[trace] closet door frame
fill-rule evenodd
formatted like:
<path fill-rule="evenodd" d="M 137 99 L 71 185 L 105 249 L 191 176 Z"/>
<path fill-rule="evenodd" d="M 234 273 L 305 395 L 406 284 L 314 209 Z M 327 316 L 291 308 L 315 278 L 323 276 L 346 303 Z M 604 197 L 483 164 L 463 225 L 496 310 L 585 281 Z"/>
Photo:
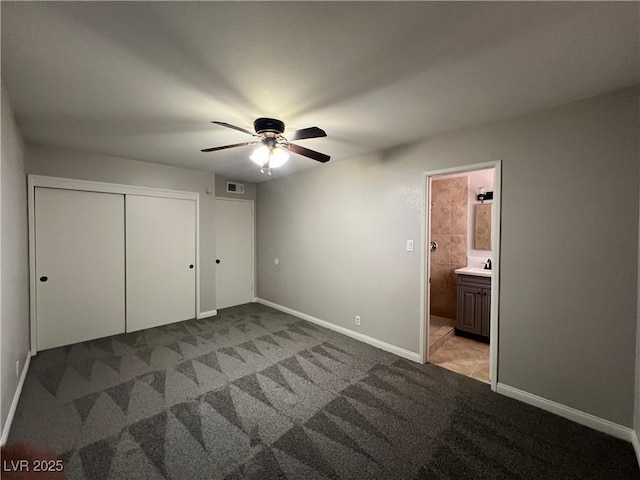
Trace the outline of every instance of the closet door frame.
<path fill-rule="evenodd" d="M 195 234 L 196 244 L 196 276 L 195 309 L 198 318 L 200 315 L 200 252 L 199 237 L 200 227 L 199 223 L 200 219 L 199 193 L 166 189 L 117 184 L 84 180 L 36 175 L 28 175 L 28 212 L 29 246 L 30 307 L 30 353 L 33 357 L 37 352 L 37 319 L 36 296 L 36 265 L 35 220 L 35 188 L 40 187 L 108 193 L 128 195 L 138 195 L 190 200 L 196 201 L 196 230 Z"/>

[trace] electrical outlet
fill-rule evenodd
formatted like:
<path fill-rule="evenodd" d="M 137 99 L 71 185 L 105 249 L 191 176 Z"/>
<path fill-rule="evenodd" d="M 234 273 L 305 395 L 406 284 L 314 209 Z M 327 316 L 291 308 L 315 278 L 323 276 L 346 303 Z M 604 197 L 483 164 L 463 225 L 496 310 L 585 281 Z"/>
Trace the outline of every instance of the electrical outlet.
<path fill-rule="evenodd" d="M 356 315 L 355 318 L 355 324 L 358 326 L 360 326 L 361 322 L 361 320 L 360 316 Z"/>
<path fill-rule="evenodd" d="M 20 375 L 20 360 L 16 361 L 16 377 L 18 378 Z"/>

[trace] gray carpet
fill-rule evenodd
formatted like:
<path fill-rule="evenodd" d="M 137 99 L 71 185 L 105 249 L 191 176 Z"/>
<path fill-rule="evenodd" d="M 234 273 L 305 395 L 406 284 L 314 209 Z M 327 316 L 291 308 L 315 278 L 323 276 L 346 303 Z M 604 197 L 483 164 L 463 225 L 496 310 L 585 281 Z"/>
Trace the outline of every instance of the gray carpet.
<path fill-rule="evenodd" d="M 61 456 L 69 479 L 336 479 L 639 479 L 638 468 L 631 445 L 491 392 L 489 386 L 432 365 L 421 366 L 323 328 L 255 303 L 220 311 L 217 317 L 195 320 L 45 351 L 33 358 L 10 434 L 10 442 L 24 441 L 48 447 Z"/>

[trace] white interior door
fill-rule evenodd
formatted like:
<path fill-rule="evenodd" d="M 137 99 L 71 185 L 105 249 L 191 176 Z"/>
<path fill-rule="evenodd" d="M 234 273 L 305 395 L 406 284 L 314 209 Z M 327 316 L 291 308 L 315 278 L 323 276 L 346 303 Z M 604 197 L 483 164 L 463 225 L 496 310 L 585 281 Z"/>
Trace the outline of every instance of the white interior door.
<path fill-rule="evenodd" d="M 126 195 L 126 231 L 127 253 L 126 260 L 127 320 L 127 331 L 134 331 L 175 322 L 195 318 L 196 311 L 196 202 L 192 200 Z"/>
<path fill-rule="evenodd" d="M 35 188 L 35 220 L 37 349 L 41 350 L 125 332 L 125 246 L 124 195 L 46 188 Z"/>
<path fill-rule="evenodd" d="M 216 199 L 216 285 L 216 305 L 218 309 L 247 303 L 253 301 L 254 293 L 253 287 L 254 281 L 254 247 L 253 243 L 254 233 L 253 202 L 244 201 Z"/>

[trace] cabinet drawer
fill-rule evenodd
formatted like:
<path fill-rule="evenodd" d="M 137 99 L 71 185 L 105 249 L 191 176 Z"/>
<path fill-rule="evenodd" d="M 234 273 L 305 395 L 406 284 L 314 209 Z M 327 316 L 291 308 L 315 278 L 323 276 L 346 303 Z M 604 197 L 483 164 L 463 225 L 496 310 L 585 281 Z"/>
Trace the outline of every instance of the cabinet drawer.
<path fill-rule="evenodd" d="M 458 285 L 465 285 L 476 286 L 486 288 L 491 288 L 491 277 L 482 277 L 473 275 L 469 275 L 459 274 L 458 277 Z"/>

